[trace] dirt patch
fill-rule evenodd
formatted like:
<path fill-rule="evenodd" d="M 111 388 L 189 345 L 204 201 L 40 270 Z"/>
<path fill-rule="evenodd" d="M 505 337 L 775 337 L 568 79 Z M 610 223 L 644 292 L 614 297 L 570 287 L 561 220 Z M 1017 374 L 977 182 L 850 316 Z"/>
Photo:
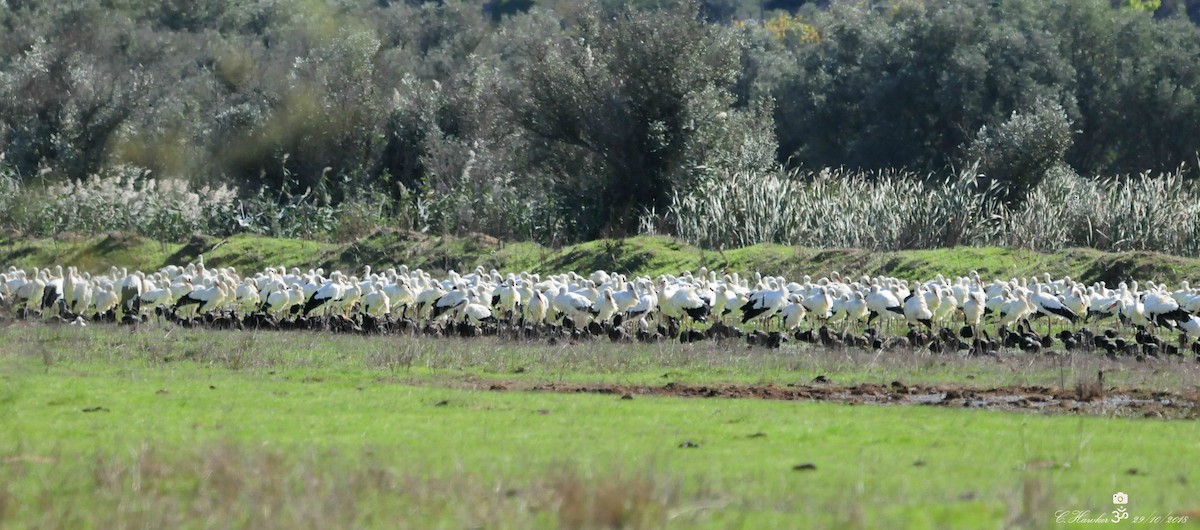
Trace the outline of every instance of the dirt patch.
<path fill-rule="evenodd" d="M 690 385 L 671 382 L 661 386 L 638 386 L 607 384 L 543 383 L 511 381 L 474 381 L 466 385 L 490 390 L 568 393 L 587 393 L 626 396 L 662 396 L 692 398 L 725 398 L 831 402 L 856 405 L 905 405 L 1109 416 L 1181 419 L 1195 419 L 1200 401 L 1200 392 L 1183 393 L 1120 387 L 1103 388 L 1099 393 L 1081 393 L 1076 389 L 1056 389 L 1039 386 L 1019 386 L 984 388 L 953 384 L 924 385 L 920 384 L 907 385 L 897 381 L 885 386 L 876 384 L 838 385 L 827 384 L 763 385 Z"/>

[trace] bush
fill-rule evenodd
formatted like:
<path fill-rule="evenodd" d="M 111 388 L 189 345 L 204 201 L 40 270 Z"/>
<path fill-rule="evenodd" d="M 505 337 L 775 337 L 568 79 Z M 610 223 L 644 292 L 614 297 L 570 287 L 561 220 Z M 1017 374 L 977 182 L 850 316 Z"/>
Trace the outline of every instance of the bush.
<path fill-rule="evenodd" d="M 1037 185 L 1049 170 L 1063 164 L 1063 157 L 1071 143 L 1071 124 L 1062 107 L 1056 103 L 1039 101 L 1035 107 L 1026 112 L 1015 112 L 1005 121 L 992 129 L 982 126 L 967 150 L 966 159 L 980 163 L 979 171 L 991 181 L 1000 184 L 1007 202 L 1016 202 L 1024 198 L 1029 189 Z"/>
<path fill-rule="evenodd" d="M 963 207 L 976 194 L 999 195 L 1006 213 L 1015 215 L 1026 196 L 1044 205 L 1051 190 L 1040 182 L 1058 170 L 1090 176 L 1174 173 L 1179 181 L 1195 177 L 1200 121 L 1200 30 L 1180 17 L 1182 2 L 1165 2 L 1153 13 L 1106 0 L 902 1 L 863 10 L 862 2 L 767 2 L 767 8 L 726 0 L 593 0 L 588 2 L 348 1 L 266 2 L 73 0 L 69 2 L 8 2 L 0 20 L 0 146 L 10 189 L 7 225 L 42 234 L 127 222 L 103 217 L 81 222 L 39 210 L 65 182 L 85 183 L 134 170 L 244 191 L 236 217 L 204 222 L 214 232 L 242 230 L 299 237 L 350 239 L 381 224 L 446 233 L 472 232 L 553 243 L 635 233 L 640 220 L 671 209 L 687 236 L 720 245 L 765 239 L 855 244 L 882 248 L 990 240 L 997 221 Z M 883 196 L 904 208 L 870 207 L 887 224 L 849 234 L 819 225 L 821 211 L 847 199 L 837 193 Z M 689 213 L 732 208 L 751 200 L 815 209 L 792 220 L 758 218 L 759 212 L 726 213 L 750 225 L 712 229 Z M 1125 236 L 1069 235 L 1106 245 L 1125 240 L 1181 249 L 1156 235 L 1110 225 Z M 172 239 L 202 223 L 175 212 L 160 227 L 130 227 Z M 1050 245 L 1036 227 L 1012 225 L 1018 244 Z M 807 197 L 778 199 L 765 194 L 795 186 Z M 856 212 L 831 219 L 848 223 L 873 222 Z M 840 167 L 826 178 L 795 168 Z M 979 181 L 954 169 L 976 165 Z M 185 193 L 158 179 L 167 196 Z M 730 181 L 750 188 L 722 193 Z"/>

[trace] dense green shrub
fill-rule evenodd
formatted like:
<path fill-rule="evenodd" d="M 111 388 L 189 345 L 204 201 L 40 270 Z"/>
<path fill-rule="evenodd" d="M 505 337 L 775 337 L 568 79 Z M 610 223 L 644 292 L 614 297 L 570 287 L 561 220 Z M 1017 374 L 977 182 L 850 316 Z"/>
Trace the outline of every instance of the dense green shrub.
<path fill-rule="evenodd" d="M 1072 143 L 1070 123 L 1062 106 L 1039 101 L 1027 112 L 1014 111 L 1009 119 L 991 129 L 983 125 L 967 149 L 966 161 L 979 161 L 979 170 L 989 180 L 1001 185 L 1004 197 L 1011 202 L 1023 199 L 1030 188 L 1035 187 L 1051 169 L 1061 164 L 1065 153 Z"/>
<path fill-rule="evenodd" d="M 539 29 L 521 31 L 514 46 L 523 52 L 515 64 L 516 82 L 510 95 L 518 124 L 531 135 L 539 169 L 552 175 L 558 193 L 579 236 L 596 237 L 601 229 L 617 233 L 633 232 L 641 210 L 667 207 L 672 191 L 689 187 L 697 175 L 697 166 L 747 164 L 752 168 L 772 163 L 775 147 L 759 145 L 771 134 L 763 121 L 736 117 L 731 90 L 737 77 L 740 46 L 735 33 L 704 23 L 693 6 L 686 9 L 664 10 L 619 9 L 615 13 L 592 8 L 565 31 L 546 31 L 559 23 L 545 12 L 534 16 Z M 562 170 L 583 170 L 564 174 Z"/>

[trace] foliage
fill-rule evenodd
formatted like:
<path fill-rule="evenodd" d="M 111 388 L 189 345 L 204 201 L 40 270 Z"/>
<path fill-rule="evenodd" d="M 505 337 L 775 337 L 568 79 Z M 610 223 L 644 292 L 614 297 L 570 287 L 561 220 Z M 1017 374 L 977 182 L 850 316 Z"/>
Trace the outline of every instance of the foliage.
<path fill-rule="evenodd" d="M 814 26 L 804 23 L 802 17 L 792 14 L 782 13 L 763 22 L 763 26 L 775 40 L 787 42 L 793 46 L 803 44 L 814 44 L 820 42 L 820 34 Z"/>
<path fill-rule="evenodd" d="M 526 31 L 516 39 L 525 56 L 519 59 L 517 82 L 511 95 L 517 122 L 532 136 L 534 149 L 542 154 L 540 166 L 555 177 L 555 185 L 579 237 L 595 237 L 600 229 L 623 234 L 634 231 L 639 210 L 666 207 L 673 189 L 687 189 L 694 177 L 694 168 L 728 155 L 713 143 L 696 138 L 730 113 L 733 102 L 729 90 L 736 78 L 737 42 L 726 32 L 702 22 L 693 8 L 651 11 L 626 8 L 610 14 L 594 8 L 587 11 L 577 25 L 564 32 Z M 540 17 L 538 24 L 558 24 L 552 19 Z M 574 167 L 588 173 L 562 174 Z"/>
<path fill-rule="evenodd" d="M 966 161 L 978 161 L 981 165 L 979 170 L 987 179 L 1002 184 L 1005 198 L 1010 201 L 1016 201 L 1024 197 L 1030 188 L 1037 185 L 1049 170 L 1061 164 L 1064 155 L 1071 143 L 1071 125 L 1061 105 L 1037 102 L 1032 110 L 1022 113 L 1015 110 L 1010 118 L 993 129 L 983 125 L 967 149 Z"/>
<path fill-rule="evenodd" d="M 22 187 L 19 179 L 12 167 L 6 164 L 4 160 L 4 153 L 0 152 L 0 212 L 12 212 L 21 196 Z"/>
<path fill-rule="evenodd" d="M 1160 8 L 1162 3 L 1161 0 L 1121 0 L 1121 6 L 1128 9 L 1143 11 L 1154 11 Z"/>
<path fill-rule="evenodd" d="M 1111 251 L 1156 250 L 1181 255 L 1200 255 L 1200 188 L 1195 181 L 1184 180 L 1181 171 L 1160 175 L 1143 174 L 1124 178 L 1109 178 L 1097 180 L 1082 178 L 1065 168 L 1058 168 L 1040 185 L 1032 190 L 1023 206 L 1009 214 L 1005 224 L 1009 245 L 1046 250 L 1061 248 L 1065 245 L 1090 247 Z"/>
<path fill-rule="evenodd" d="M 1200 129 L 1200 31 L 1182 15 L 1200 20 L 1200 0 L 1061 0 L 838 2 L 686 0 L 331 2 L 85 0 L 45 3 L 9 0 L 0 10 L 0 141 L 5 175 L 31 200 L 73 182 L 144 167 L 159 182 L 179 180 L 194 190 L 224 186 L 239 190 L 238 217 L 208 223 L 218 235 L 238 230 L 339 240 L 370 233 L 380 225 L 446 234 L 473 232 L 555 244 L 637 232 L 639 220 L 725 175 L 753 182 L 778 166 L 801 176 L 841 167 L 834 175 L 954 175 L 977 163 L 983 189 L 999 183 L 1007 207 L 1016 208 L 1049 172 L 1066 169 L 1087 177 L 1173 173 L 1194 180 Z M 47 234 L 64 224 L 47 216 L 23 216 L 38 205 L 20 199 L 5 218 L 7 226 Z M 187 222 L 168 229 L 138 230 L 163 239 L 186 238 Z M 867 244 L 916 244 L 927 236 L 880 236 Z M 923 177 L 922 190 L 937 184 Z"/>
<path fill-rule="evenodd" d="M 38 13 L 34 20 L 25 20 L 5 8 L 5 24 L 31 24 L 8 34 L 0 47 L 13 54 L 0 62 L 0 148 L 22 174 L 33 175 L 48 164 L 72 178 L 81 178 L 105 166 L 110 145 L 139 108 L 154 108 L 161 103 L 157 100 L 168 88 L 169 80 L 155 74 L 168 74 L 169 68 L 163 64 L 163 37 L 117 16 L 107 15 L 101 7 L 84 2 Z M 36 12 L 33 7 L 22 13 Z"/>
<path fill-rule="evenodd" d="M 1071 64 L 1059 51 L 1043 19 L 1049 14 L 1018 0 L 994 9 L 984 2 L 952 2 L 925 5 L 899 4 L 895 10 L 866 15 L 845 4 L 822 12 L 811 21 L 822 37 L 817 43 L 798 43 L 780 50 L 794 65 L 779 78 L 767 80 L 778 101 L 776 125 L 780 140 L 780 156 L 809 167 L 844 166 L 866 169 L 905 168 L 920 172 L 943 170 L 981 127 L 998 123 L 1038 100 L 1070 102 Z"/>

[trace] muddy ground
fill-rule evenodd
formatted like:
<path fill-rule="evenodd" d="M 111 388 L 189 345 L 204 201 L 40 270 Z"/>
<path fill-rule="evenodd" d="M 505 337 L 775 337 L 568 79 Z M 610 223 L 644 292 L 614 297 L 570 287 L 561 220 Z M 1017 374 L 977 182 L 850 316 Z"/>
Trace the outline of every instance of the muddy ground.
<path fill-rule="evenodd" d="M 742 398 L 799 401 L 815 401 L 857 405 L 896 405 L 949 407 L 969 409 L 997 410 L 1126 417 L 1143 417 L 1177 419 L 1195 419 L 1200 401 L 1200 392 L 1176 392 L 1103 386 L 1099 381 L 1066 389 L 1057 389 L 1039 386 L 1016 386 L 992 388 L 982 388 L 959 384 L 909 385 L 895 380 L 888 385 L 870 384 L 842 385 L 821 382 L 782 385 L 689 385 L 670 382 L 660 386 L 636 386 L 613 384 L 542 383 L 523 381 L 499 381 L 477 380 L 465 385 L 472 388 L 495 391 L 524 391 L 570 393 L 592 393 L 618 396 L 622 399 L 635 399 L 640 396 L 663 396 L 693 398 Z"/>

